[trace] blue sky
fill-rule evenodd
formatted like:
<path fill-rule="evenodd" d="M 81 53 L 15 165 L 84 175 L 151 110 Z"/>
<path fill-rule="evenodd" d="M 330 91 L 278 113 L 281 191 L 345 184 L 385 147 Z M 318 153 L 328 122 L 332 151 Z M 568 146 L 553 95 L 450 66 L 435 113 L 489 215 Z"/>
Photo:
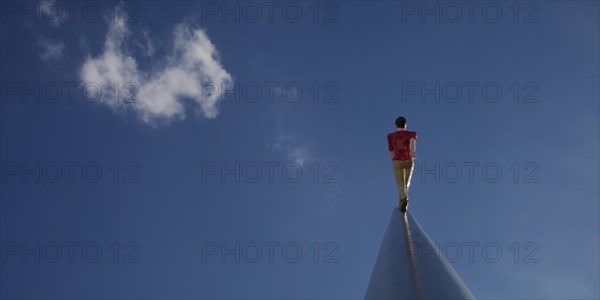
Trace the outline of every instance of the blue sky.
<path fill-rule="evenodd" d="M 283 2 L 269 10 L 268 3 L 177 1 L 90 2 L 104 13 L 95 21 L 90 7 L 76 6 L 71 13 L 63 2 L 29 2 L 2 2 L 1 55 L 1 143 L 2 181 L 0 215 L 2 250 L 1 297 L 14 298 L 363 298 L 390 214 L 398 198 L 385 136 L 394 129 L 394 118 L 406 115 L 409 129 L 418 132 L 416 169 L 410 189 L 411 212 L 448 257 L 454 258 L 453 266 L 477 298 L 599 298 L 599 68 L 599 7 L 596 1 L 480 2 L 470 14 L 469 2 L 427 2 L 399 1 Z M 96 97 L 92 86 L 101 87 L 104 96 Z M 477 245 L 471 260 L 467 245 Z M 435 13 L 419 15 L 425 7 Z M 123 13 L 114 19 L 114 8 Z"/>

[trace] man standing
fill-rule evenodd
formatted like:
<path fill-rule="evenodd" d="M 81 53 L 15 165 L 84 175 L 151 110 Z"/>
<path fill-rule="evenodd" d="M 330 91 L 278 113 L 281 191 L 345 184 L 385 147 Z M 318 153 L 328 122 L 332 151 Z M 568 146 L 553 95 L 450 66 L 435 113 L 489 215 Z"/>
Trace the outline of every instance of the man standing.
<path fill-rule="evenodd" d="M 414 161 L 416 158 L 416 146 L 417 132 L 413 131 L 407 131 L 406 128 L 407 123 L 405 117 L 398 117 L 395 122 L 396 127 L 396 131 L 387 135 L 388 146 L 392 159 L 394 172 L 400 196 L 399 203 L 399 208 L 401 212 L 406 212 L 408 205 L 408 191 L 414 167 Z"/>

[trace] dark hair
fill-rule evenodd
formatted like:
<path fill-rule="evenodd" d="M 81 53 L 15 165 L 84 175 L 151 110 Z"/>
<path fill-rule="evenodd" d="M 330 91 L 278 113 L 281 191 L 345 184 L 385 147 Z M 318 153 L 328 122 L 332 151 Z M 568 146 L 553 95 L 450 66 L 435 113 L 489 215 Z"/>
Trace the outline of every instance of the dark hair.
<path fill-rule="evenodd" d="M 406 118 L 401 116 L 396 119 L 395 124 L 397 128 L 405 128 L 406 126 Z"/>

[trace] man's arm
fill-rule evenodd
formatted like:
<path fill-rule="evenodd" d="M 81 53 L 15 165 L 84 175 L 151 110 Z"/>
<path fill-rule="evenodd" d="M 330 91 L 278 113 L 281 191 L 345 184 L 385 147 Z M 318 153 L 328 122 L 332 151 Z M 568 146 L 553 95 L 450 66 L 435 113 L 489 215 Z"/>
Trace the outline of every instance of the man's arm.
<path fill-rule="evenodd" d="M 413 160 L 416 159 L 416 140 L 415 138 L 411 138 L 410 141 L 410 153 Z"/>
<path fill-rule="evenodd" d="M 393 151 L 392 142 L 390 138 L 390 135 L 388 135 L 387 138 L 388 145 L 388 149 L 390 152 L 392 159 L 393 157 L 393 153 L 394 155 Z"/>

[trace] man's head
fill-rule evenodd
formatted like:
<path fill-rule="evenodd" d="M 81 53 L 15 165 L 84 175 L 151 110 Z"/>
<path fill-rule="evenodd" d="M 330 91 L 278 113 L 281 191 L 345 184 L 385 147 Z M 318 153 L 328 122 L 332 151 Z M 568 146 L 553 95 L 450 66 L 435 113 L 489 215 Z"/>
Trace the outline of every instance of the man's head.
<path fill-rule="evenodd" d="M 396 127 L 400 129 L 405 129 L 406 127 L 406 118 L 401 116 L 397 118 L 395 122 Z"/>

